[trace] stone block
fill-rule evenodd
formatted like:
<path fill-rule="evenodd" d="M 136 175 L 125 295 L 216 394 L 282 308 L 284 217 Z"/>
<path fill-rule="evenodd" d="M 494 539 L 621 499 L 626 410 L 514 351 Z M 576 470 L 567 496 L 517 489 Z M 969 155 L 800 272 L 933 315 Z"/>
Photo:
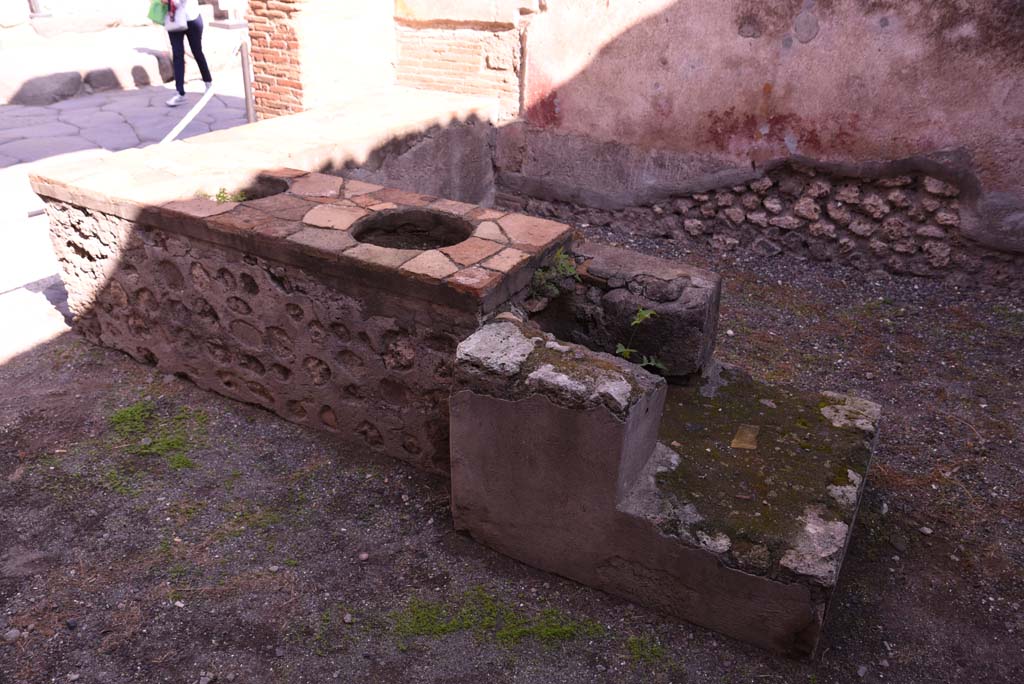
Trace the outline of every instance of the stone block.
<path fill-rule="evenodd" d="M 698 372 L 710 360 L 716 336 L 721 284 L 719 276 L 708 271 L 626 250 L 593 243 L 584 243 L 574 247 L 574 252 L 583 259 L 579 265 L 580 283 L 552 300 L 535 318 L 541 326 L 562 338 L 610 353 L 614 352 L 620 343 L 636 350 L 638 354 L 654 357 L 664 365 L 667 376 L 682 377 Z M 640 307 L 655 311 L 654 315 L 638 326 L 630 325 Z"/>
<path fill-rule="evenodd" d="M 458 346 L 451 409 L 452 512 L 455 525 L 483 543 L 520 560 L 760 646 L 797 657 L 813 654 L 848 540 L 876 435 L 879 410 L 872 402 L 831 393 L 804 394 L 759 385 L 735 370 L 718 368 L 690 387 L 674 387 L 621 359 L 562 342 L 507 316 L 480 329 Z"/>

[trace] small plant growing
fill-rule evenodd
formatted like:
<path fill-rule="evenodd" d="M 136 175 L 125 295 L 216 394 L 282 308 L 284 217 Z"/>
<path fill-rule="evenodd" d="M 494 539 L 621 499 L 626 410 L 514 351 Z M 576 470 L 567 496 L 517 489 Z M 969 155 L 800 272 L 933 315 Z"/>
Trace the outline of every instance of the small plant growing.
<path fill-rule="evenodd" d="M 213 198 L 217 203 L 238 202 L 246 202 L 247 196 L 244 190 L 241 190 L 234 193 L 228 192 L 226 188 L 221 187 Z"/>
<path fill-rule="evenodd" d="M 552 257 L 550 265 L 535 270 L 531 284 L 531 292 L 534 296 L 543 297 L 556 297 L 560 292 L 557 282 L 567 278 L 573 278 L 576 282 L 580 280 L 575 261 L 571 255 L 565 252 L 564 248 L 559 247 Z"/>
<path fill-rule="evenodd" d="M 630 324 L 632 329 L 629 341 L 625 344 L 617 343 L 615 352 L 618 356 L 635 363 L 645 368 L 652 368 L 662 372 L 667 372 L 667 367 L 654 356 L 643 355 L 636 349 L 632 347 L 636 332 L 638 327 L 651 318 L 657 315 L 653 309 L 639 307 Z"/>

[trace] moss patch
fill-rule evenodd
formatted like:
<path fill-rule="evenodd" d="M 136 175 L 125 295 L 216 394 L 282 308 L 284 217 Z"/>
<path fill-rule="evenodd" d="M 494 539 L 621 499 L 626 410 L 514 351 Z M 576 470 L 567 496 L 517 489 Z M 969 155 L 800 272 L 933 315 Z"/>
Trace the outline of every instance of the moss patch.
<path fill-rule="evenodd" d="M 134 456 L 155 456 L 165 459 L 170 468 L 177 470 L 196 467 L 196 462 L 189 457 L 189 453 L 200 445 L 206 433 L 208 418 L 204 412 L 184 407 L 169 415 L 151 401 L 143 400 L 118 410 L 111 414 L 109 421 L 117 442 L 116 447 Z"/>
<path fill-rule="evenodd" d="M 822 506 L 825 518 L 849 522 L 853 515 L 829 494 L 829 485 L 851 485 L 849 471 L 864 477 L 870 457 L 870 438 L 855 428 L 837 428 L 821 414 L 821 407 L 838 403 L 817 393 L 801 393 L 782 387 L 764 385 L 739 372 L 725 368 L 722 385 L 712 397 L 701 396 L 700 387 L 669 386 L 659 439 L 681 457 L 677 468 L 657 475 L 658 489 L 671 512 L 660 521 L 664 532 L 714 538 L 724 533 L 732 544 L 725 559 L 752 571 L 769 573 L 802 527 L 800 518 L 809 506 Z M 730 446 L 740 425 L 757 426 L 756 449 L 744 449 Z M 691 504 L 701 518 L 695 522 L 692 509 L 682 511 Z"/>
<path fill-rule="evenodd" d="M 451 634 L 468 631 L 483 639 L 492 640 L 506 647 L 516 645 L 525 640 L 533 640 L 550 647 L 581 637 L 599 637 L 604 635 L 604 628 L 592 620 L 577 620 L 555 609 L 548 609 L 536 614 L 527 613 L 500 600 L 479 587 L 465 593 L 455 601 L 445 603 L 426 601 L 416 598 L 411 599 L 405 607 L 391 614 L 392 631 L 399 639 L 401 648 L 406 647 L 410 639 L 417 637 L 441 637 Z"/>

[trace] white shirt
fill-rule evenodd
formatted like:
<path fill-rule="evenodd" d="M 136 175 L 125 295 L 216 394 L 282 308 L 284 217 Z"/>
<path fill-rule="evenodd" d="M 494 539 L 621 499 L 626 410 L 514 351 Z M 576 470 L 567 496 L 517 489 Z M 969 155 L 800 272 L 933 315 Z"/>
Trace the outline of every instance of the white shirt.
<path fill-rule="evenodd" d="M 177 8 L 177 12 L 184 12 L 187 21 L 192 21 L 196 19 L 200 16 L 200 5 L 199 0 L 173 0 Z"/>

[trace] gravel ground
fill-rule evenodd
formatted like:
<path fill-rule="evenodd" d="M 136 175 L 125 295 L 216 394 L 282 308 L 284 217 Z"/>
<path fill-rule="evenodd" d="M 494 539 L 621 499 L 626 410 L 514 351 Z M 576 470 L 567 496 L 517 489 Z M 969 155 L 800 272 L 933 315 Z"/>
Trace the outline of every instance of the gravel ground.
<path fill-rule="evenodd" d="M 514 562 L 452 531 L 446 482 L 327 435 L 313 434 L 254 407 L 233 403 L 66 334 L 0 366 L 0 682 L 25 682 L 709 682 L 1019 682 L 1024 671 L 1024 504 L 1022 353 L 1024 314 L 1019 296 L 999 291 L 960 291 L 943 283 L 866 274 L 778 257 L 772 260 L 721 257 L 694 245 L 627 237 L 576 218 L 590 237 L 713 268 L 726 277 L 718 355 L 763 379 L 813 389 L 837 389 L 872 398 L 884 407 L 881 439 L 817 663 L 782 659 Z"/>

